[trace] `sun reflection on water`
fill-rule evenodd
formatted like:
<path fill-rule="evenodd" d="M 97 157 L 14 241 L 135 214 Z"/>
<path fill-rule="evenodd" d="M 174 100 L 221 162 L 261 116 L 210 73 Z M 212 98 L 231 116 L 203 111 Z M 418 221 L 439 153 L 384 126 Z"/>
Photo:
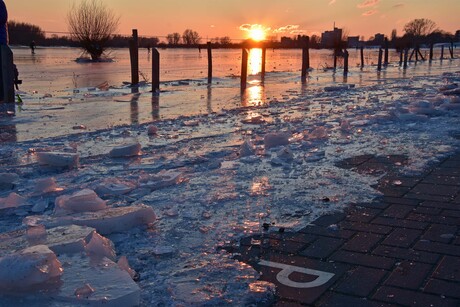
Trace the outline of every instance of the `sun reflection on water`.
<path fill-rule="evenodd" d="M 249 75 L 257 75 L 261 73 L 262 63 L 262 49 L 258 48 L 250 49 L 250 50 L 248 58 L 248 67 Z"/>

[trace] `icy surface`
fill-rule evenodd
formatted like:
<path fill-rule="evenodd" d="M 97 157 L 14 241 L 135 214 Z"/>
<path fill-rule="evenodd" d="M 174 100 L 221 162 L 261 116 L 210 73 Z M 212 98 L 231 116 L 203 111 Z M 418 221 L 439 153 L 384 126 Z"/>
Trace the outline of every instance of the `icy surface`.
<path fill-rule="evenodd" d="M 30 247 L 13 254 L 0 258 L 0 290 L 6 291 L 17 292 L 30 290 L 34 287 L 40 288 L 44 288 L 48 285 L 57 282 L 62 274 L 63 269 L 55 254 L 46 246 L 41 245 Z"/>
<path fill-rule="evenodd" d="M 227 90 L 225 80 L 209 89 L 193 82 L 192 90 L 183 90 L 186 85 L 177 83 L 178 93 L 162 93 L 158 109 L 152 110 L 154 100 L 150 94 L 119 96 L 116 106 L 133 106 L 132 100 L 140 97 L 138 107 L 149 115 L 137 121 L 127 108 L 127 118 L 135 125 L 118 127 L 81 123 L 98 130 L 80 130 L 75 134 L 45 139 L 2 144 L 0 173 L 18 173 L 21 181 L 0 194 L 3 200 L 12 192 L 25 196 L 34 189 L 36 178 L 54 177 L 65 190 L 65 196 L 86 188 L 97 190 L 110 208 L 95 212 L 72 214 L 68 216 L 52 216 L 55 198 L 63 194 L 30 195 L 28 202 L 51 204 L 39 208 L 37 216 L 25 218 L 26 224 L 31 226 L 84 225 L 94 227 L 112 241 L 117 255 L 125 255 L 132 269 L 138 272 L 141 302 L 145 306 L 212 305 L 247 305 L 262 297 L 269 301 L 272 290 L 270 285 L 257 284 L 258 274 L 251 268 L 218 251 L 218 247 L 243 236 L 262 232 L 264 223 L 292 230 L 299 229 L 322 214 L 338 210 L 353 203 L 370 202 L 381 195 L 370 187 L 381 175 L 370 173 L 363 175 L 336 167 L 336 163 L 344 159 L 363 154 L 408 156 L 408 165 L 398 165 L 401 172 L 408 175 L 419 174 L 431 163 L 439 161 L 458 148 L 460 135 L 459 115 L 460 103 L 455 84 L 460 82 L 458 60 L 413 65 L 406 71 L 391 65 L 378 75 L 373 67 L 361 71 L 351 70 L 348 81 L 357 85 L 347 87 L 340 74 L 313 72 L 306 84 L 300 84 L 297 72 L 270 72 L 264 86 L 248 86 L 247 95 L 225 100 L 220 93 Z M 54 152 L 76 152 L 80 157 L 79 167 L 62 170 L 43 167 L 36 163 L 39 151 Z M 29 206 L 1 210 L 0 228 L 4 231 L 21 227 L 19 216 L 30 215 Z M 134 142 L 142 144 L 142 154 L 115 160 L 108 153 L 110 148 Z M 98 290 L 90 281 L 82 281 L 69 290 L 70 294 L 92 297 Z M 87 94 L 105 101 L 115 93 L 89 89 L 74 95 L 72 100 Z M 200 109 L 188 112 L 188 98 L 196 96 L 203 100 Z M 86 101 L 77 106 L 85 112 L 97 103 Z M 171 118 L 173 108 L 186 115 L 179 118 Z M 47 110 L 51 117 L 60 118 L 59 110 Z M 150 124 L 157 128 L 154 136 L 148 133 Z M 241 150 L 250 143 L 254 153 Z M 66 112 L 71 113 L 73 106 L 68 104 Z M 155 110 L 161 113 L 151 121 Z"/>

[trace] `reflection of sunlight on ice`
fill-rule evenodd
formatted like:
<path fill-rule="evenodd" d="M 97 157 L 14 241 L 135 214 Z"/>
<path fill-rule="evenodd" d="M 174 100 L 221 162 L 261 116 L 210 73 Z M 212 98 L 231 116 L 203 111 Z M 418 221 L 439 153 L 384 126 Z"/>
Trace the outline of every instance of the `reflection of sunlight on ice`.
<path fill-rule="evenodd" d="M 242 96 L 242 104 L 244 107 L 253 106 L 260 106 L 265 104 L 265 90 L 263 86 L 261 85 L 253 85 L 255 86 L 251 86 L 246 89 Z M 251 82 L 248 82 L 251 84 L 255 81 Z"/>
<path fill-rule="evenodd" d="M 269 178 L 267 177 L 262 177 L 260 178 L 256 178 L 252 184 L 251 189 L 251 195 L 254 196 L 267 195 L 267 191 L 271 189 L 271 186 L 269 182 Z"/>

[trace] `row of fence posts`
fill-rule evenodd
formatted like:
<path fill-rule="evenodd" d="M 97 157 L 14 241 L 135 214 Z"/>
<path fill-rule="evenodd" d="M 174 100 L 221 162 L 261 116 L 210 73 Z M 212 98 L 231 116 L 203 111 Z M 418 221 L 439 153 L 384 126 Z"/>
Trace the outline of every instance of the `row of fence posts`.
<path fill-rule="evenodd" d="M 139 82 L 139 71 L 138 32 L 134 28 L 129 47 L 131 63 L 132 84 L 134 88 Z M 152 93 L 158 93 L 160 89 L 160 57 L 157 48 L 152 48 Z M 400 50 L 400 56 L 399 65 L 406 69 L 411 60 L 415 55 L 415 61 L 419 61 L 419 56 L 422 61 L 426 60 L 420 51 L 419 47 L 415 47 L 409 56 L 410 47 Z M 304 84 L 306 81 L 310 67 L 309 48 L 309 38 L 307 37 L 302 46 L 302 57 L 301 80 Z M 249 53 L 248 49 L 242 48 L 241 81 L 241 90 L 245 90 L 247 86 L 247 80 Z M 383 66 L 389 65 L 389 42 L 386 38 L 383 48 L 379 48 L 378 57 L 377 70 L 381 71 Z M 212 52 L 212 44 L 208 41 L 207 46 L 208 70 L 207 84 L 212 84 L 213 73 Z M 346 77 L 349 71 L 349 54 L 347 49 L 341 50 L 344 61 L 343 73 Z M 265 78 L 266 68 L 266 47 L 262 47 L 261 81 L 263 82 Z M 364 48 L 362 45 L 360 51 L 361 69 L 365 67 Z M 338 52 L 334 51 L 334 71 L 337 67 Z M 449 50 L 452 60 L 454 57 L 454 46 L 452 42 Z M 430 63 L 433 59 L 433 43 L 430 47 L 429 57 Z M 441 54 L 440 59 L 444 60 L 444 46 L 441 46 Z"/>

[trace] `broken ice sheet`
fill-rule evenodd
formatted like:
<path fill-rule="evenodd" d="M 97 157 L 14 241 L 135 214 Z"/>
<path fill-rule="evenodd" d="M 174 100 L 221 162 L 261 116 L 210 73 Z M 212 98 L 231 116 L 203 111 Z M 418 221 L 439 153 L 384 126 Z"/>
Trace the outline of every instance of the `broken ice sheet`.
<path fill-rule="evenodd" d="M 115 178 L 109 178 L 100 183 L 96 186 L 95 191 L 98 195 L 103 196 L 110 196 L 123 195 L 128 193 L 133 190 L 136 186 L 136 184 L 132 182 L 127 181 L 123 181 Z"/>
<path fill-rule="evenodd" d="M 78 167 L 79 159 L 79 155 L 75 153 L 53 152 L 37 152 L 36 154 L 38 163 L 42 165 L 46 165 L 54 167 L 62 167 L 73 168 Z"/>
<path fill-rule="evenodd" d="M 131 157 L 135 156 L 139 156 L 141 153 L 141 144 L 139 143 L 130 143 L 132 144 L 127 144 L 114 147 L 109 153 L 109 156 L 115 158 Z"/>
<path fill-rule="evenodd" d="M 63 267 L 64 271 L 61 277 L 61 286 L 55 291 L 51 293 L 52 297 L 59 302 L 90 306 L 107 306 L 112 307 L 123 306 L 130 307 L 139 305 L 140 297 L 140 290 L 138 286 L 127 272 L 119 268 L 117 264 L 106 258 L 93 259 L 82 255 L 64 255 L 59 257 Z"/>
<path fill-rule="evenodd" d="M 34 226 L 30 226 L 26 229 L 0 234 L 0 256 L 26 248 L 38 244 L 45 245 L 57 254 L 74 253 L 80 253 L 85 252 L 85 248 L 95 230 L 94 228 L 74 225 L 56 227 L 47 229 L 42 225 L 36 225 Z"/>
<path fill-rule="evenodd" d="M 97 211 L 102 210 L 107 208 L 106 201 L 102 200 L 93 190 L 87 189 L 83 189 L 85 190 L 78 191 L 71 195 L 65 195 L 57 197 L 55 203 L 55 210 L 54 214 L 57 216 L 65 215 L 69 213 L 73 213 L 93 211 Z"/>
<path fill-rule="evenodd" d="M 52 227 L 70 225 L 86 226 L 95 228 L 97 232 L 103 235 L 118 232 L 122 232 L 132 228 L 153 223 L 156 219 L 155 213 L 151 207 L 141 204 L 125 207 L 109 208 L 93 212 L 88 212 L 78 213 L 61 216 L 29 216 L 23 219 L 23 224 L 30 226 L 33 226 L 42 224 L 48 227 Z"/>
<path fill-rule="evenodd" d="M 0 209 L 13 208 L 21 207 L 22 206 L 26 206 L 30 205 L 27 201 L 27 199 L 21 196 L 14 192 L 12 192 L 5 198 L 0 198 Z"/>
<path fill-rule="evenodd" d="M 47 178 L 36 179 L 35 184 L 34 190 L 32 193 L 34 196 L 52 192 L 62 190 L 62 189 L 57 186 L 55 178 L 51 177 Z"/>
<path fill-rule="evenodd" d="M 149 175 L 141 177 L 140 183 L 141 182 L 140 186 L 143 188 L 147 187 L 155 190 L 158 189 L 178 184 L 184 180 L 183 173 L 178 171 L 172 170 L 163 170 L 158 173 L 154 175 Z"/>
<path fill-rule="evenodd" d="M 34 288 L 43 288 L 47 287 L 55 288 L 57 282 L 63 271 L 61 264 L 54 253 L 46 245 L 36 245 L 0 258 L 0 290 L 15 292 L 28 291 Z"/>

